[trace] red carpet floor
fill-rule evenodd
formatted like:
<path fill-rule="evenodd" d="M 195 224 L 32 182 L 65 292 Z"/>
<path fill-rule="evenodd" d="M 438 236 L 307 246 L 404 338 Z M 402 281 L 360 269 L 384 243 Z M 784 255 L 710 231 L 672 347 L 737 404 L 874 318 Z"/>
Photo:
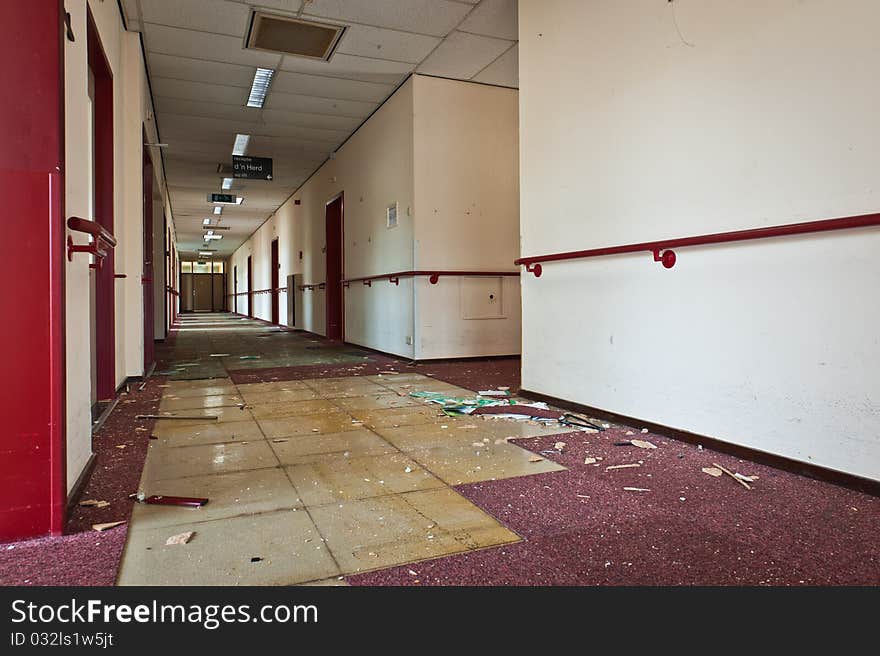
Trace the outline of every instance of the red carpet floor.
<path fill-rule="evenodd" d="M 567 471 L 460 486 L 459 491 L 525 539 L 515 544 L 349 577 L 349 583 L 359 585 L 880 585 L 880 499 L 875 497 L 748 462 L 656 435 L 626 435 L 626 429 L 613 429 L 600 434 L 573 433 L 517 441 L 522 446 L 569 467 Z M 715 462 L 732 471 L 759 477 L 748 491 L 729 476 L 715 478 L 700 471 Z M 614 444 L 632 439 L 647 439 L 659 448 L 652 450 Z M 639 467 L 606 471 L 606 466 L 641 462 Z M 551 452 L 556 441 L 567 442 L 561 455 Z M 587 456 L 603 459 L 592 465 L 583 464 Z M 625 486 L 649 491 L 626 491 Z"/>

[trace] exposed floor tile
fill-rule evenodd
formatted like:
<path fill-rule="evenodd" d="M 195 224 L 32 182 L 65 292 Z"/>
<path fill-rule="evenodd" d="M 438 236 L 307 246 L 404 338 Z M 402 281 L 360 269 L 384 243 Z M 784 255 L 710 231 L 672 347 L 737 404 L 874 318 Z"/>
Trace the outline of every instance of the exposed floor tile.
<path fill-rule="evenodd" d="M 361 410 L 350 410 L 352 417 L 361 421 L 369 428 L 391 428 L 430 423 L 447 423 L 448 417 L 439 411 L 439 407 L 415 406 L 410 407 Z"/>
<path fill-rule="evenodd" d="M 302 464 L 319 461 L 328 458 L 338 456 L 356 457 L 387 454 L 397 452 L 393 446 L 371 431 L 361 428 L 339 433 L 313 434 L 270 439 L 269 443 L 282 465 Z"/>
<path fill-rule="evenodd" d="M 330 401 L 321 399 L 298 401 L 288 401 L 255 405 L 250 407 L 251 414 L 258 420 L 297 416 L 339 412 L 339 408 Z"/>
<path fill-rule="evenodd" d="M 330 413 L 273 419 L 262 419 L 257 421 L 267 438 L 275 438 L 316 433 L 336 433 L 360 428 L 359 424 L 354 424 L 351 416 L 341 412 Z"/>
<path fill-rule="evenodd" d="M 130 533 L 119 577 L 119 585 L 287 585 L 337 576 L 340 572 L 307 513 L 301 509 L 197 523 L 147 529 L 134 528 Z M 196 532 L 189 543 L 169 546 L 165 544 L 168 537 L 188 531 Z"/>
<path fill-rule="evenodd" d="M 310 389 L 304 387 L 299 389 L 291 389 L 289 390 L 281 389 L 266 391 L 241 391 L 242 397 L 246 403 L 251 405 L 311 400 L 319 398 L 318 394 Z"/>
<path fill-rule="evenodd" d="M 160 439 L 153 443 L 160 446 L 177 447 L 240 441 L 258 440 L 263 438 L 263 434 L 255 420 L 249 418 L 242 421 L 192 425 L 193 424 L 181 425 L 171 421 L 157 422 L 151 433 Z"/>
<path fill-rule="evenodd" d="M 491 442 L 481 447 L 468 444 L 447 445 L 409 451 L 408 455 L 431 471 L 449 485 L 454 485 L 538 474 L 553 471 L 563 471 L 564 467 L 546 458 L 536 461 L 535 454 L 510 443 L 495 444 Z"/>
<path fill-rule="evenodd" d="M 432 488 L 443 487 L 443 482 L 412 460 L 400 452 L 386 455 L 359 457 L 349 457 L 339 456 L 310 463 L 288 467 L 287 472 L 302 500 L 308 506 L 316 506 L 325 504 Z"/>
<path fill-rule="evenodd" d="M 142 480 L 146 486 L 152 487 L 152 483 L 162 480 L 246 470 L 250 470 L 276 466 L 278 461 L 265 439 L 248 442 L 217 444 L 184 447 L 172 449 L 150 449 Z"/>
<path fill-rule="evenodd" d="M 183 410 L 212 408 L 226 406 L 237 406 L 243 403 L 242 397 L 234 394 L 221 394 L 223 395 L 190 396 L 185 397 L 169 396 L 165 396 L 161 401 L 159 408 L 159 413 L 174 412 Z"/>
<path fill-rule="evenodd" d="M 284 471 L 279 468 L 172 479 L 152 483 L 141 490 L 148 496 L 155 494 L 166 496 L 196 497 L 210 499 L 206 505 L 198 508 L 141 504 L 136 504 L 133 510 L 131 522 L 139 529 L 209 521 L 230 517 L 303 507 L 302 503 Z"/>

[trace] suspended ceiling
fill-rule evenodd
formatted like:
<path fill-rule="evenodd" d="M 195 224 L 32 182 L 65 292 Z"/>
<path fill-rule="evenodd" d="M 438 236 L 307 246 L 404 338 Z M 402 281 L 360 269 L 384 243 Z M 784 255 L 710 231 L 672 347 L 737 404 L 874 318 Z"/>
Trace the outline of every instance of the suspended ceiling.
<path fill-rule="evenodd" d="M 220 222 L 223 238 L 210 244 L 220 258 L 232 254 L 412 72 L 512 87 L 517 87 L 517 0 L 262 0 L 258 3 L 224 0 L 122 0 L 129 31 L 141 31 L 163 149 L 168 184 L 180 251 L 189 256 L 203 249 L 203 218 L 214 216 L 206 195 L 222 190 L 218 163 L 229 163 L 236 133 L 252 135 L 247 154 L 274 159 L 273 181 L 235 180 L 229 192 L 245 198 L 240 206 L 224 206 Z M 245 34 L 254 8 L 288 16 L 345 25 L 346 30 L 329 61 L 244 49 Z M 262 109 L 245 106 L 257 66 L 277 71 Z"/>

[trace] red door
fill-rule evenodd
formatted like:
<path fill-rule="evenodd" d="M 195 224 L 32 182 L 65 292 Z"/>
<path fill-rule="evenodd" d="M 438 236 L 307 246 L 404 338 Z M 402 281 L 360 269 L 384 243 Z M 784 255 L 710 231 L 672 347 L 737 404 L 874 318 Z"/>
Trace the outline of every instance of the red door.
<path fill-rule="evenodd" d="M 247 262 L 247 283 L 248 317 L 254 317 L 253 304 L 253 276 L 252 257 L 248 255 Z"/>
<path fill-rule="evenodd" d="M 272 290 L 271 293 L 271 321 L 274 325 L 279 323 L 279 270 L 280 266 L 279 257 L 279 243 L 277 238 L 271 242 L 270 286 Z"/>
<path fill-rule="evenodd" d="M 144 373 L 147 373 L 154 360 L 155 327 L 154 320 L 154 296 L 153 275 L 154 271 L 153 260 L 154 253 L 153 226 L 153 163 L 145 149 L 143 161 L 143 269 L 142 276 L 144 319 Z M 143 142 L 147 142 L 145 133 Z"/>
<path fill-rule="evenodd" d="M 0 261 L 0 303 L 7 313 L 0 341 L 0 394 L 4 402 L 3 425 L 0 435 L 0 542 L 63 531 L 66 494 L 65 423 L 65 295 L 64 136 L 64 78 L 63 5 L 56 0 L 30 0 L 26 2 L 0 2 L 0 22 L 8 29 L 0 43 L 0 79 L 18 100 L 4 99 L 0 106 L 0 192 L 5 243 Z M 77 255 L 78 266 L 86 266 L 83 255 Z M 85 236 L 77 235 L 80 245 Z"/>
<path fill-rule="evenodd" d="M 113 78 L 91 12 L 88 11 L 87 31 L 88 65 L 95 78 L 93 122 L 94 145 L 94 220 L 112 234 L 114 227 L 114 147 Z M 96 271 L 96 375 L 98 400 L 108 400 L 114 398 L 116 393 L 115 350 L 115 260 L 112 248 Z"/>
<path fill-rule="evenodd" d="M 343 276 L 343 250 L 342 246 L 343 232 L 343 196 L 340 195 L 326 205 L 326 335 L 329 340 L 342 340 L 344 335 L 343 324 L 344 320 L 343 311 L 342 282 Z"/>

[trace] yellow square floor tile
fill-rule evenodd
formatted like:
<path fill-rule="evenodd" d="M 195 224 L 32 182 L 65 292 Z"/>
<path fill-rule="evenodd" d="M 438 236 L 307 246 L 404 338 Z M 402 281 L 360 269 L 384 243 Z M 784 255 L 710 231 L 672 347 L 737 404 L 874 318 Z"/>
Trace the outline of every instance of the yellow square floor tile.
<path fill-rule="evenodd" d="M 483 429 L 482 425 L 467 418 L 448 418 L 435 421 L 396 427 L 376 427 L 374 431 L 403 451 L 460 443 L 473 443 L 494 437 Z"/>
<path fill-rule="evenodd" d="M 170 412 L 160 412 L 155 414 L 160 415 L 155 421 L 157 425 L 173 423 L 178 426 L 189 426 L 201 424 L 214 424 L 243 421 L 251 418 L 244 406 L 222 406 L 218 407 L 187 409 L 181 409 Z M 160 416 L 176 417 L 166 419 Z"/>
<path fill-rule="evenodd" d="M 181 397 L 174 395 L 167 395 L 162 398 L 159 409 L 160 413 L 169 412 L 177 412 L 181 410 L 198 409 L 203 409 L 227 406 L 237 406 L 243 403 L 242 398 L 237 395 L 222 394 L 220 395 Z"/>
<path fill-rule="evenodd" d="M 373 432 L 362 428 L 338 433 L 304 435 L 270 439 L 269 443 L 282 465 L 304 464 L 338 456 L 356 457 L 374 455 L 380 455 L 397 452 L 395 448 Z"/>
<path fill-rule="evenodd" d="M 237 388 L 227 379 L 219 379 L 220 382 L 214 382 L 208 385 L 201 385 L 190 387 L 171 387 L 163 388 L 163 396 L 170 395 L 179 398 L 186 398 L 225 395 L 234 395 L 238 394 Z M 188 382 L 203 382 L 201 381 L 185 381 Z"/>
<path fill-rule="evenodd" d="M 326 458 L 316 462 L 288 467 L 287 472 L 302 500 L 308 506 L 315 506 L 324 504 L 439 487 L 443 487 L 443 483 L 429 472 L 403 454 L 395 453 L 386 455 L 361 457 L 342 457 Z"/>
<path fill-rule="evenodd" d="M 469 548 L 451 535 L 440 530 L 432 519 L 425 516 L 404 500 L 403 495 L 392 495 L 314 507 L 309 512 L 343 573 L 366 571 L 465 551 Z"/>
<path fill-rule="evenodd" d="M 268 443 L 263 439 L 250 442 L 216 444 L 175 448 L 150 448 L 142 477 L 142 485 L 148 489 L 158 489 L 152 484 L 161 480 L 273 467 L 278 465 L 278 461 Z"/>
<path fill-rule="evenodd" d="M 117 583 L 124 585 L 287 585 L 339 576 L 339 570 L 305 510 L 292 510 L 199 523 L 130 531 Z M 167 546 L 167 537 L 189 531 L 196 531 L 188 544 Z"/>
<path fill-rule="evenodd" d="M 324 399 L 314 399 L 299 401 L 287 401 L 250 406 L 251 413 L 255 419 L 271 419 L 275 418 L 326 413 L 339 413 L 339 408 L 333 403 Z"/>
<path fill-rule="evenodd" d="M 363 422 L 367 428 L 391 428 L 430 423 L 446 423 L 450 418 L 443 414 L 437 406 L 421 405 L 423 406 L 410 406 L 399 408 L 371 409 L 363 410 L 350 410 L 352 417 Z"/>
<path fill-rule="evenodd" d="M 245 394 L 268 393 L 281 391 L 308 390 L 308 386 L 301 381 L 272 381 L 274 382 L 251 383 L 241 384 L 237 386 L 241 394 Z"/>
<path fill-rule="evenodd" d="M 391 409 L 411 407 L 421 405 L 418 400 L 405 396 L 401 396 L 394 392 L 384 389 L 381 393 L 352 397 L 337 398 L 333 400 L 339 407 L 348 412 L 376 409 Z"/>
<path fill-rule="evenodd" d="M 564 470 L 564 467 L 548 459 L 534 462 L 535 454 L 512 444 L 498 444 L 490 443 L 481 448 L 470 444 L 457 444 L 410 451 L 407 454 L 450 485 L 456 485 L 488 480 L 494 480 Z"/>
<path fill-rule="evenodd" d="M 263 435 L 257 423 L 251 417 L 242 421 L 192 425 L 178 425 L 172 421 L 161 421 L 156 423 L 151 433 L 157 437 L 159 441 L 151 441 L 151 444 L 173 447 L 262 439 Z"/>
<path fill-rule="evenodd" d="M 360 428 L 360 424 L 354 424 L 351 416 L 342 412 L 321 414 L 257 420 L 267 438 L 274 438 L 298 435 L 305 435 L 315 433 L 337 433 Z"/>
<path fill-rule="evenodd" d="M 291 389 L 287 390 L 281 389 L 270 391 L 242 391 L 241 394 L 246 403 L 250 405 L 255 405 L 285 402 L 293 402 L 316 399 L 319 398 L 317 393 L 310 389 L 303 387 L 304 388 Z"/>
<path fill-rule="evenodd" d="M 321 396 L 325 398 L 341 398 L 388 393 L 387 389 L 377 384 L 367 380 L 351 377 L 352 378 L 341 379 L 346 382 L 338 382 L 339 379 L 321 379 L 304 381 L 315 391 Z"/>
<path fill-rule="evenodd" d="M 135 504 L 130 523 L 131 530 L 209 521 L 229 517 L 302 507 L 302 503 L 284 471 L 279 468 L 267 469 L 173 479 L 152 483 L 140 490 L 148 496 L 156 494 L 166 496 L 201 497 L 209 499 L 207 505 L 197 508 L 140 504 Z"/>
<path fill-rule="evenodd" d="M 505 527 L 493 517 L 455 491 L 449 488 L 414 492 L 401 495 L 407 502 L 421 514 L 432 519 L 440 529 L 447 532 L 470 549 L 477 549 L 519 541 L 520 537 Z"/>

